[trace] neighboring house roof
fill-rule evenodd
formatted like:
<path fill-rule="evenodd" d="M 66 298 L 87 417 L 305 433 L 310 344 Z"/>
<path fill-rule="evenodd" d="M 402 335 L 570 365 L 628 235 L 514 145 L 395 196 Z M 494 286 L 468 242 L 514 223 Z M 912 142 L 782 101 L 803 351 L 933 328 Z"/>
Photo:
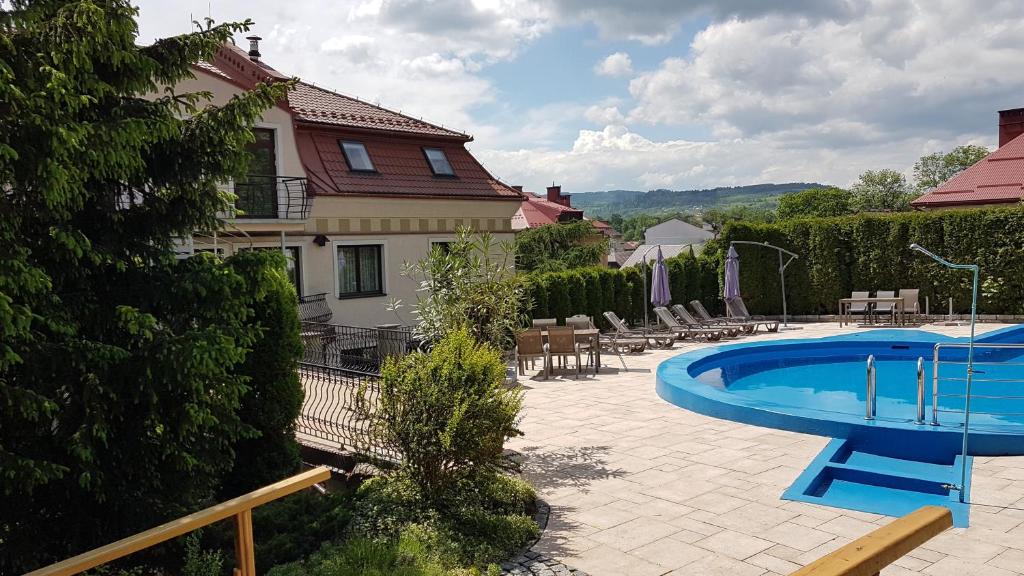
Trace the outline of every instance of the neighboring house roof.
<path fill-rule="evenodd" d="M 531 192 L 524 192 L 520 210 L 512 218 L 512 229 L 518 229 L 535 228 L 543 225 L 582 219 L 584 211 L 550 201 Z"/>
<path fill-rule="evenodd" d="M 521 201 L 521 194 L 492 177 L 463 146 L 461 142 L 413 140 L 386 134 L 360 134 L 354 137 L 341 129 L 311 129 L 307 127 L 296 131 L 297 146 L 311 186 L 317 195 L 390 196 L 491 199 Z M 377 172 L 357 172 L 349 169 L 338 141 L 352 138 L 363 143 Z M 434 176 L 424 156 L 423 145 L 443 149 L 456 177 Z"/>
<path fill-rule="evenodd" d="M 918 208 L 980 205 L 1018 203 L 1024 196 L 1024 137 L 1016 137 L 972 166 L 963 171 L 946 182 L 911 202 L 912 206 Z"/>
<path fill-rule="evenodd" d="M 656 261 L 658 244 L 644 244 L 639 246 L 635 249 L 621 266 L 623 268 L 640 264 L 645 257 L 649 263 Z M 678 245 L 671 245 L 661 244 L 662 255 L 665 259 L 677 256 L 685 252 L 689 252 L 690 244 Z"/>
<path fill-rule="evenodd" d="M 701 243 L 714 237 L 713 233 L 678 219 L 672 219 L 648 228 L 645 232 L 645 244 L 666 244 L 670 245 L 679 244 Z"/>
<path fill-rule="evenodd" d="M 597 219 L 585 218 L 592 223 L 595 228 L 607 236 L 613 238 L 623 236 L 620 232 L 616 230 L 608 223 Z"/>
<path fill-rule="evenodd" d="M 453 138 L 464 141 L 472 141 L 471 137 L 463 133 L 451 130 L 420 120 L 347 96 L 300 81 L 289 93 L 288 102 L 294 113 L 296 119 L 300 121 L 346 127 L 393 131 L 438 137 Z"/>

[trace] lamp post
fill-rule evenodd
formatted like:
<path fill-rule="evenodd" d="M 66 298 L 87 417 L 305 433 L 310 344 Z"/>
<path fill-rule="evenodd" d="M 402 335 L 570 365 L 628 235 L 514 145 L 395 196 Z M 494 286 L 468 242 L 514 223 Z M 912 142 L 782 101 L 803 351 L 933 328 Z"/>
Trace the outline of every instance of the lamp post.
<path fill-rule="evenodd" d="M 977 299 L 979 279 L 979 266 L 975 264 L 956 264 L 948 261 L 913 242 L 908 248 L 921 253 L 931 258 L 940 264 L 952 269 L 972 271 L 973 276 L 970 333 L 968 351 L 967 372 L 965 390 L 964 426 L 962 448 L 962 461 L 961 482 L 958 488 L 960 502 L 965 502 L 967 454 L 972 380 L 974 371 L 973 366 L 975 332 L 977 309 Z"/>

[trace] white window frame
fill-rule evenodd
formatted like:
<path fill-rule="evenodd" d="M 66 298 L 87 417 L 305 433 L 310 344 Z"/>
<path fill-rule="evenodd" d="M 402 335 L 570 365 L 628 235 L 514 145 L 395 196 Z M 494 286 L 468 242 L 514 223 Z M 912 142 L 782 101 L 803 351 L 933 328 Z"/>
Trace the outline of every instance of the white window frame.
<path fill-rule="evenodd" d="M 386 297 L 389 292 L 388 272 L 389 264 L 388 240 L 379 238 L 368 238 L 353 240 L 331 240 L 331 252 L 334 290 L 333 297 L 337 300 L 345 300 L 367 298 Z M 337 251 L 340 246 L 362 246 L 364 245 L 381 245 L 381 276 L 382 294 L 366 295 L 340 296 L 340 284 Z"/>

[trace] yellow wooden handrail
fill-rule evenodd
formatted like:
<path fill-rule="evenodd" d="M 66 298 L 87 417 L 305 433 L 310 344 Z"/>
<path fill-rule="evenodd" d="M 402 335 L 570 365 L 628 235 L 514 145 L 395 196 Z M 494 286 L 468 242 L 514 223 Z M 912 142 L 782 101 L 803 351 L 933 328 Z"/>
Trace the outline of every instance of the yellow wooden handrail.
<path fill-rule="evenodd" d="M 153 546 L 234 515 L 236 524 L 235 552 L 236 560 L 235 576 L 255 576 L 255 570 L 252 523 L 252 509 L 329 479 L 330 471 L 324 467 L 318 467 L 261 488 L 254 491 L 101 547 L 89 551 L 29 573 L 25 576 L 71 576 Z"/>
<path fill-rule="evenodd" d="M 938 506 L 925 506 L 876 530 L 792 573 L 791 576 L 871 576 L 879 574 L 880 570 L 945 530 L 952 526 L 952 515 L 949 509 Z"/>

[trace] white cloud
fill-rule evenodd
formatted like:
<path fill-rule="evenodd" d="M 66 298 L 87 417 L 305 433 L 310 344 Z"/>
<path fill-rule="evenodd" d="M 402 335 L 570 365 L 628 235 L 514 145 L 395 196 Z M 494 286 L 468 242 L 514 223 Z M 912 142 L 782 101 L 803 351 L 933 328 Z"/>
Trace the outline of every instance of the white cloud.
<path fill-rule="evenodd" d="M 1024 105 L 1024 78 L 1012 73 L 1024 59 L 1024 3 L 1014 0 L 971 3 L 960 0 L 653 0 L 644 3 L 621 0 L 372 0 L 320 1 L 217 0 L 212 16 L 219 21 L 254 18 L 265 60 L 286 73 L 474 134 L 474 152 L 501 177 L 536 188 L 556 179 L 569 190 L 660 187 L 697 187 L 774 181 L 815 180 L 843 186 L 867 168 L 908 169 L 919 155 L 965 143 L 995 144 L 995 110 Z M 660 46 L 663 61 L 648 67 L 631 61 L 628 47 L 598 62 L 594 72 L 620 78 L 629 95 L 588 94 L 585 100 L 568 102 L 563 92 L 521 77 L 506 85 L 495 64 L 510 61 L 535 39 L 583 25 L 596 27 L 602 39 L 631 40 L 651 45 L 669 40 L 697 17 L 711 22 L 683 50 Z M 191 19 L 207 15 L 208 0 L 141 0 L 141 41 L 189 31 Z M 531 109 L 516 109 L 511 100 L 537 102 Z M 528 98 L 506 98 L 513 91 L 531 91 Z M 486 123 L 480 119 L 481 104 L 490 104 Z"/>
<path fill-rule="evenodd" d="M 1007 36 L 1024 34 L 1024 4 L 1003 2 L 982 6 L 948 0 L 917 4 L 887 0 L 869 2 L 862 17 L 848 22 L 796 20 L 775 16 L 713 23 L 694 38 L 691 55 L 666 59 L 657 69 L 642 73 L 630 82 L 630 92 L 637 104 L 626 114 L 630 121 L 666 125 L 705 124 L 721 137 L 768 136 L 799 146 L 842 147 L 926 136 L 950 139 L 976 135 L 979 118 L 991 119 L 996 109 L 1020 105 L 1021 77 L 1005 74 L 1014 61 L 1024 60 L 1024 46 L 1007 43 Z"/>
<path fill-rule="evenodd" d="M 594 105 L 587 108 L 583 116 L 589 121 L 595 124 L 604 125 L 614 125 L 621 124 L 625 118 L 617 106 L 610 106 Z"/>
<path fill-rule="evenodd" d="M 617 52 L 610 55 L 605 58 L 595 66 L 595 72 L 600 75 L 609 76 L 630 76 L 633 72 L 632 62 L 629 54 L 622 52 Z"/>

